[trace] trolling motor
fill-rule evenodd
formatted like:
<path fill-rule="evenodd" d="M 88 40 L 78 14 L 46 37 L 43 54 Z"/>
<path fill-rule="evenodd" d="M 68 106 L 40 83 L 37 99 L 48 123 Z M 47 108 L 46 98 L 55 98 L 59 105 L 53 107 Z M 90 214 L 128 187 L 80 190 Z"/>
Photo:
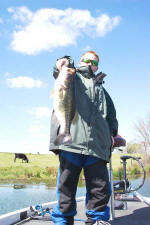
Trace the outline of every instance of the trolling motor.
<path fill-rule="evenodd" d="M 136 192 L 139 189 L 144 185 L 146 174 L 144 167 L 144 166 L 140 160 L 140 157 L 136 157 L 127 155 L 122 155 L 120 158 L 123 165 L 123 177 L 122 179 L 121 172 L 119 176 L 120 180 L 118 181 L 113 181 L 113 176 L 112 163 L 110 158 L 109 166 L 110 180 L 112 192 L 111 197 L 111 219 L 114 219 L 115 217 L 115 209 L 127 209 L 127 201 L 139 201 L 139 199 Z M 143 174 L 141 183 L 135 187 L 133 187 L 132 183 L 128 180 L 127 175 L 127 167 L 126 169 L 127 161 L 128 159 L 135 160 L 142 169 L 142 174 Z M 126 141 L 119 135 L 117 135 L 117 136 L 113 138 L 113 142 L 112 151 L 117 147 L 121 152 L 123 150 L 118 148 L 118 147 L 124 146 L 126 145 Z M 126 196 L 133 191 L 133 195 L 132 197 Z M 119 200 L 123 201 L 121 204 L 121 201 L 118 205 L 118 202 L 115 200 Z"/>
<path fill-rule="evenodd" d="M 144 166 L 140 160 L 141 159 L 140 157 L 136 157 L 125 155 L 124 155 L 120 157 L 121 161 L 121 162 L 123 165 L 123 179 L 121 178 L 121 174 L 120 176 L 120 180 L 115 182 L 115 180 L 113 185 L 114 187 L 114 191 L 119 194 L 125 194 L 133 192 L 138 190 L 144 185 L 146 174 L 146 170 L 145 172 Z M 127 177 L 126 166 L 128 158 L 129 159 L 135 160 L 142 169 L 142 174 L 143 174 L 141 183 L 135 187 L 132 187 L 132 185 L 129 181 Z"/>
<path fill-rule="evenodd" d="M 134 192 L 138 190 L 144 185 L 146 174 L 144 167 L 140 160 L 141 159 L 140 157 L 136 157 L 125 155 L 124 155 L 120 157 L 121 161 L 121 162 L 123 165 L 123 178 L 122 180 L 120 176 L 120 180 L 116 185 L 115 181 L 113 185 L 114 189 L 114 198 L 118 200 L 120 200 L 124 202 L 124 209 L 127 209 L 127 201 L 139 201 L 139 198 L 133 194 L 133 196 L 128 196 L 129 193 Z M 143 173 L 142 180 L 139 185 L 135 186 L 137 187 L 132 187 L 132 183 L 128 181 L 126 168 L 127 160 L 129 160 L 129 159 L 137 161 L 138 165 L 142 168 Z"/>
<path fill-rule="evenodd" d="M 144 166 L 140 160 L 142 158 L 126 155 L 122 155 L 121 157 L 120 155 L 121 162 L 123 165 L 123 179 L 120 172 L 120 180 L 118 181 L 113 181 L 112 174 L 112 168 L 111 161 L 110 159 L 111 179 L 112 188 L 111 205 L 111 216 L 113 220 L 115 218 L 115 214 L 114 210 L 117 208 L 115 208 L 115 204 L 116 200 L 122 201 L 122 205 L 120 202 L 120 208 L 118 207 L 117 209 L 127 209 L 127 201 L 140 201 L 138 194 L 136 191 L 140 189 L 144 184 L 146 175 L 146 170 L 145 172 Z M 127 161 L 130 159 L 136 161 L 138 164 L 142 169 L 142 179 L 139 185 L 136 185 L 136 187 L 133 187 L 132 183 L 128 180 L 127 175 L 127 167 L 126 169 Z M 133 194 L 132 196 L 128 196 L 129 192 L 130 193 L 133 192 Z M 123 150 L 119 149 L 117 149 L 121 151 Z"/>

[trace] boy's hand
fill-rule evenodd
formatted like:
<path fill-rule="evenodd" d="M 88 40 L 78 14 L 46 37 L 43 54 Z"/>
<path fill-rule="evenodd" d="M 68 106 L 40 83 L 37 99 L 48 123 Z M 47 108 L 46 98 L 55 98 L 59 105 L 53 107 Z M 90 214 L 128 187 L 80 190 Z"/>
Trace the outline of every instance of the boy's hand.
<path fill-rule="evenodd" d="M 125 146 L 126 144 L 126 140 L 124 139 L 119 135 L 118 135 L 114 137 L 112 137 L 112 148 L 117 147 Z"/>
<path fill-rule="evenodd" d="M 65 88 L 67 88 L 69 83 L 70 83 L 70 77 L 72 80 L 71 76 L 75 74 L 75 69 L 73 68 L 69 68 L 63 65 L 58 77 L 55 82 L 56 85 L 54 86 L 61 90 L 61 88 L 67 89 Z"/>
<path fill-rule="evenodd" d="M 57 60 L 56 65 L 56 67 L 57 67 L 59 71 L 61 71 L 63 66 L 64 66 L 68 67 L 69 63 L 69 61 L 65 58 L 64 58 Z"/>

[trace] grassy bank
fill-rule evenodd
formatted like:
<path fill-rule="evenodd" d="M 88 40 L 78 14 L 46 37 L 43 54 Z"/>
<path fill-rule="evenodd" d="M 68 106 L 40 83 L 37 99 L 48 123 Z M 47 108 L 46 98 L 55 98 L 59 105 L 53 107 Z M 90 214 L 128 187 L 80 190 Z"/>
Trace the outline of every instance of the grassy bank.
<path fill-rule="evenodd" d="M 22 159 L 17 159 L 15 163 L 14 160 L 14 153 L 0 153 L 0 180 L 1 182 L 5 181 L 6 182 L 12 180 L 21 180 L 25 182 L 50 182 L 55 184 L 56 183 L 57 171 L 59 162 L 58 161 L 58 157 L 54 155 L 50 154 L 45 155 L 37 154 L 26 154 L 29 160 L 29 163 L 22 163 Z M 113 154 L 112 157 L 112 163 L 113 167 L 114 177 L 117 177 L 121 168 L 120 161 L 120 154 Z M 132 162 L 132 166 L 131 163 L 127 164 L 127 171 L 134 175 L 139 174 L 141 171 L 137 164 Z M 148 165 L 147 169 L 148 173 L 150 171 L 150 167 Z M 83 177 L 83 175 L 80 176 Z"/>
<path fill-rule="evenodd" d="M 14 162 L 14 153 L 0 153 L 0 179 L 1 181 L 21 179 L 19 180 L 25 180 L 26 182 L 30 181 L 34 181 L 39 182 L 37 181 L 42 181 L 47 182 L 45 181 L 52 180 L 50 181 L 56 180 L 57 175 L 58 161 L 58 157 L 54 155 L 48 155 L 50 154 L 45 155 L 39 154 L 26 154 L 29 160 L 29 163 L 23 162 L 23 164 L 21 159 L 16 159 L 16 162 Z"/>
<path fill-rule="evenodd" d="M 147 174 L 150 174 L 150 154 L 144 155 L 146 154 L 127 154 L 124 153 L 120 154 L 113 154 L 112 156 L 112 160 L 113 174 L 114 178 L 118 178 L 119 176 L 120 171 L 122 176 L 123 172 L 123 166 L 121 162 L 120 164 L 120 156 L 123 155 L 129 155 L 134 157 L 138 157 L 142 158 L 139 160 L 143 163 L 144 167 L 145 170 Z M 140 174 L 143 174 L 143 171 L 141 167 L 137 162 L 138 161 L 132 160 L 127 160 L 126 169 L 127 167 L 127 175 L 134 176 L 140 176 Z"/>

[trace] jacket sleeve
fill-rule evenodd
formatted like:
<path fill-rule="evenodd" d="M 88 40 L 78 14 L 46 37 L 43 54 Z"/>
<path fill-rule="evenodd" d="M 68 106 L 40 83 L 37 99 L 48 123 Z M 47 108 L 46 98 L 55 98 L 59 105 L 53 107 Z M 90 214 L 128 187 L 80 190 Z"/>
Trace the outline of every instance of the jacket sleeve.
<path fill-rule="evenodd" d="M 118 122 L 116 116 L 116 111 L 112 100 L 110 96 L 104 88 L 102 89 L 104 89 L 104 93 L 106 98 L 107 112 L 106 120 L 107 120 L 110 130 L 110 132 L 113 137 L 117 135 L 118 131 Z"/>

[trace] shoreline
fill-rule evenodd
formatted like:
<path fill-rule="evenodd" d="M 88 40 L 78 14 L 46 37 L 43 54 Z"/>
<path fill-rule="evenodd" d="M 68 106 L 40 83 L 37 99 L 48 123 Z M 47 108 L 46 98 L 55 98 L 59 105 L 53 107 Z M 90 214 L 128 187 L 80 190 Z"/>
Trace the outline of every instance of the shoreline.
<path fill-rule="evenodd" d="M 59 164 L 58 156 L 54 155 L 26 154 L 29 160 L 29 163 L 22 162 L 22 160 L 17 160 L 17 162 L 14 162 L 14 153 L 0 153 L 0 162 L 1 160 L 0 169 L 0 183 L 13 183 L 13 182 L 17 183 L 21 182 L 22 183 L 30 183 L 28 184 L 37 183 L 45 183 L 47 184 L 56 183 Z M 120 156 L 123 155 L 133 155 L 131 154 L 121 153 L 114 153 L 116 154 L 112 154 L 112 161 L 113 175 L 114 179 L 118 179 L 120 174 L 122 175 L 123 171 L 122 170 L 122 164 L 120 164 Z M 131 163 L 127 167 L 127 173 L 132 175 L 135 176 L 139 176 L 142 171 L 139 166 L 135 163 Z M 80 175 L 80 183 L 84 183 L 84 180 L 83 169 Z M 148 175 L 150 172 L 150 168 L 149 164 L 145 164 L 145 169 Z M 133 154 L 134 157 L 135 156 L 139 157 L 139 154 Z M 143 157 L 144 159 L 144 155 L 140 155 L 142 159 Z"/>

